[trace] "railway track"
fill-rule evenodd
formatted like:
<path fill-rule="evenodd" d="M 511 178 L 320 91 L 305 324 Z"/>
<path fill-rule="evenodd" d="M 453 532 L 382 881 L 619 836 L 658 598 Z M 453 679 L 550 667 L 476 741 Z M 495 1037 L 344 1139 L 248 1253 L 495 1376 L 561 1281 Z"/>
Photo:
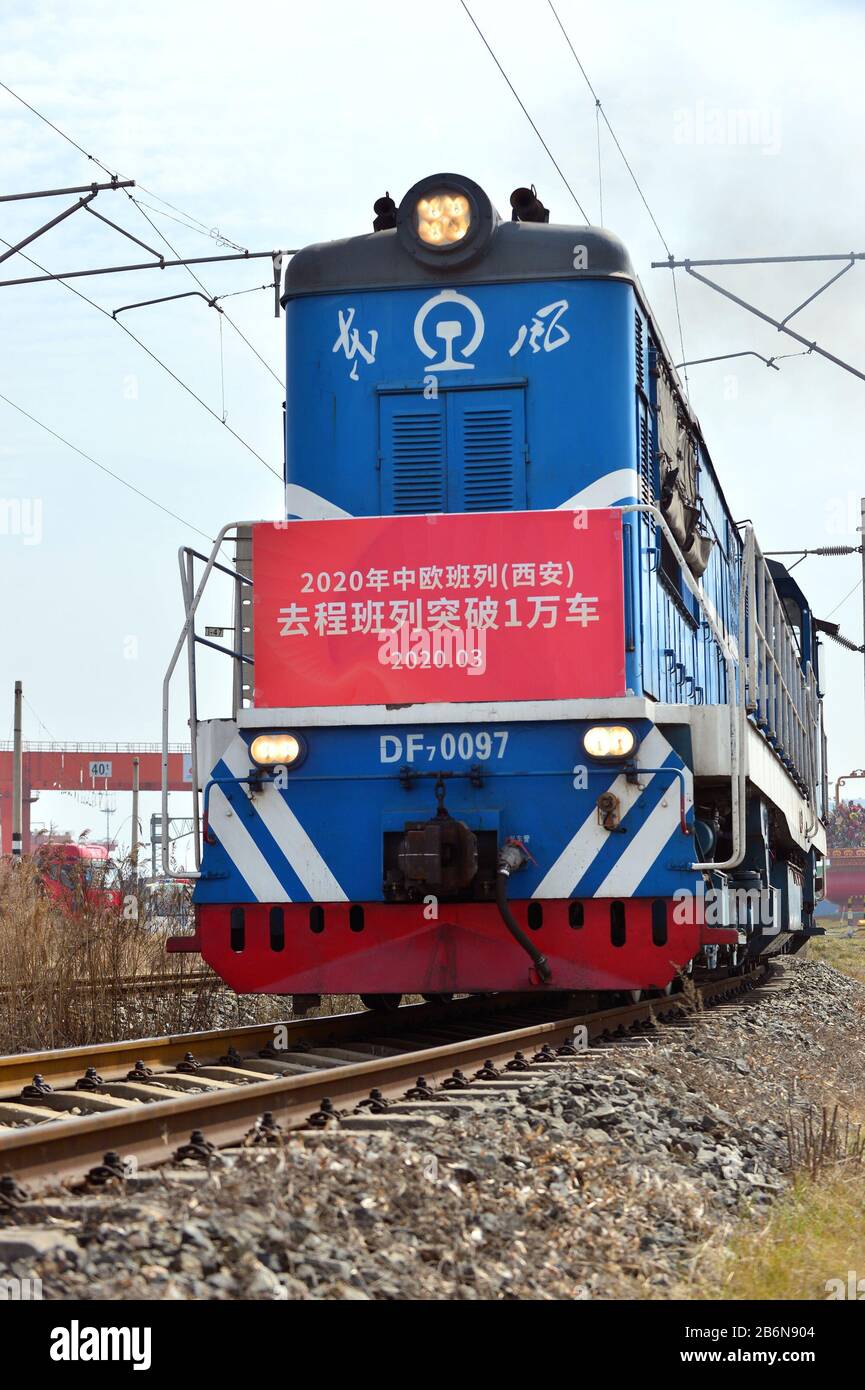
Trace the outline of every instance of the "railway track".
<path fill-rule="evenodd" d="M 123 976 L 110 980 L 79 980 L 65 981 L 52 987 L 52 992 L 60 994 L 79 993 L 101 990 L 110 993 L 154 992 L 163 989 L 191 989 L 207 982 L 220 983 L 210 969 L 187 972 L 158 973 Z M 28 990 L 18 984 L 0 983 L 0 999 L 12 993 L 22 993 L 26 997 Z M 46 985 L 41 983 L 34 987 L 33 993 L 46 993 Z"/>
<path fill-rule="evenodd" d="M 504 997 L 405 1007 L 391 1016 L 357 1014 L 127 1042 L 0 1058 L 0 1204 L 16 1205 L 24 1184 L 122 1174 L 127 1159 L 141 1167 L 189 1157 L 207 1158 L 219 1147 L 278 1139 L 286 1130 L 335 1127 L 367 1128 L 393 1121 L 422 1123 L 434 1108 L 477 1102 L 487 1095 L 526 1085 L 543 1068 L 575 1065 L 590 1055 L 573 1044 L 592 1044 L 638 1028 L 684 1019 L 696 1008 L 708 1008 L 753 990 L 767 975 L 763 967 L 749 975 L 703 983 L 687 993 L 588 1013 L 575 1013 L 569 1003 Z M 275 1029 L 285 1029 L 275 1048 Z"/>

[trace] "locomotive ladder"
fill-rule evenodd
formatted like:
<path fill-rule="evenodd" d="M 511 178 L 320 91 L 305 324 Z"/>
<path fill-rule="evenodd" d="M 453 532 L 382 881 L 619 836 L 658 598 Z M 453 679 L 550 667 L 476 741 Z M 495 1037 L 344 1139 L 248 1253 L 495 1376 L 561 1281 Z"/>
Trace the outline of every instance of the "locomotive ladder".
<path fill-rule="evenodd" d="M 200 813 L 199 804 L 200 783 L 198 763 L 198 716 L 196 674 L 196 651 L 200 644 L 232 658 L 232 717 L 236 718 L 238 711 L 252 694 L 248 671 L 253 666 L 251 604 L 251 520 L 227 523 L 219 532 L 209 557 L 188 547 L 181 547 L 178 556 L 185 611 L 184 625 L 175 647 L 163 681 L 162 742 L 162 791 L 161 812 L 163 828 L 161 857 L 163 873 L 170 876 L 170 840 L 165 830 L 168 824 L 168 759 L 170 712 L 170 683 L 182 651 L 186 645 L 189 683 L 189 723 L 191 747 L 191 789 L 193 805 L 195 869 L 200 871 L 201 859 Z M 214 571 L 227 575 L 233 584 L 234 647 L 227 647 L 196 631 L 195 619 L 205 588 Z M 223 544 L 233 531 L 236 543 L 236 568 L 220 563 L 217 558 Z M 195 586 L 195 560 L 205 563 L 201 577 Z"/>

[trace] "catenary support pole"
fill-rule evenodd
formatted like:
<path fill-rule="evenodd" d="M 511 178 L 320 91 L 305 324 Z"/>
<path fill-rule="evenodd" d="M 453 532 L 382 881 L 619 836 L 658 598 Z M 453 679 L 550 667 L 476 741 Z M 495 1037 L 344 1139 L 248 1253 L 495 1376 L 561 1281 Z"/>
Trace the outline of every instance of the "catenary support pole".
<path fill-rule="evenodd" d="M 862 591 L 863 613 L 863 647 L 865 647 L 865 496 L 861 500 L 861 514 L 860 537 L 862 552 Z M 863 654 L 863 666 L 865 666 L 865 654 Z M 863 680 L 865 680 L 865 669 L 863 669 Z"/>
<path fill-rule="evenodd" d="M 132 827 L 130 860 L 133 877 L 137 882 L 140 834 L 139 815 L 139 799 L 140 761 L 139 757 L 134 757 L 132 764 Z"/>
<path fill-rule="evenodd" d="M 22 709 L 23 693 L 21 680 L 16 680 L 14 688 L 13 761 L 12 818 L 12 837 L 11 852 L 13 861 L 19 862 L 22 855 L 23 809 L 23 783 Z"/>

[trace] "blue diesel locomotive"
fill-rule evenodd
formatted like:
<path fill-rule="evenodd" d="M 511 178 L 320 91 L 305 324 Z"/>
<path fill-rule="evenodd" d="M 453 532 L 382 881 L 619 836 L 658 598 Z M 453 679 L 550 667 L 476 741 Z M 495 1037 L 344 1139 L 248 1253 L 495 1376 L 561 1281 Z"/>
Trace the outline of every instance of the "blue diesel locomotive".
<path fill-rule="evenodd" d="M 307 995 L 352 991 L 379 1005 L 403 995 L 485 991 L 669 991 L 691 969 L 737 971 L 756 955 L 797 950 L 813 932 L 825 852 L 826 771 L 816 625 L 804 593 L 781 565 L 763 558 L 750 525 L 734 522 L 694 416 L 622 243 L 604 229 L 553 224 L 533 189 L 516 189 L 506 221 L 475 182 L 447 172 L 423 179 L 399 203 L 379 198 L 373 232 L 303 249 L 288 264 L 283 297 L 287 335 L 285 521 L 230 523 L 209 557 L 181 553 L 186 620 L 165 681 L 164 730 L 167 741 L 169 681 L 185 646 L 188 657 L 197 856 L 196 933 L 169 948 L 198 951 L 236 990 Z M 196 676 L 202 594 L 218 576 L 235 591 L 231 718 L 200 720 Z M 424 625 L 459 612 L 464 587 L 468 629 L 423 649 Z M 489 648 L 489 670 L 464 669 Z M 380 647 L 403 651 L 387 664 Z M 234 564 L 220 554 L 233 540 Z"/>

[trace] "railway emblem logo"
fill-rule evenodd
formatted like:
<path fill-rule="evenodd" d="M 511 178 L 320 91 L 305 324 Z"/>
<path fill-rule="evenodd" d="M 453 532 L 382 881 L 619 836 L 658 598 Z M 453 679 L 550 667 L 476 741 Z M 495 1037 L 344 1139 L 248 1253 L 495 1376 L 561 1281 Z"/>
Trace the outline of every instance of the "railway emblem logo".
<path fill-rule="evenodd" d="M 462 359 L 470 357 L 476 350 L 483 338 L 485 330 L 484 318 L 478 305 L 470 298 L 454 290 L 444 290 L 425 302 L 417 313 L 414 324 L 414 337 L 419 350 L 429 359 L 436 359 L 438 350 L 428 339 L 426 331 L 427 321 L 434 314 L 435 330 L 433 336 L 444 344 L 442 360 L 431 362 L 430 371 L 461 370 L 473 369 L 475 364 L 465 360 L 457 360 L 454 355 L 455 344 Z M 471 316 L 473 327 L 469 330 L 463 318 L 453 317 L 453 306 L 462 306 Z M 468 341 L 461 343 L 468 333 Z M 450 316 L 444 316 L 450 310 Z"/>

